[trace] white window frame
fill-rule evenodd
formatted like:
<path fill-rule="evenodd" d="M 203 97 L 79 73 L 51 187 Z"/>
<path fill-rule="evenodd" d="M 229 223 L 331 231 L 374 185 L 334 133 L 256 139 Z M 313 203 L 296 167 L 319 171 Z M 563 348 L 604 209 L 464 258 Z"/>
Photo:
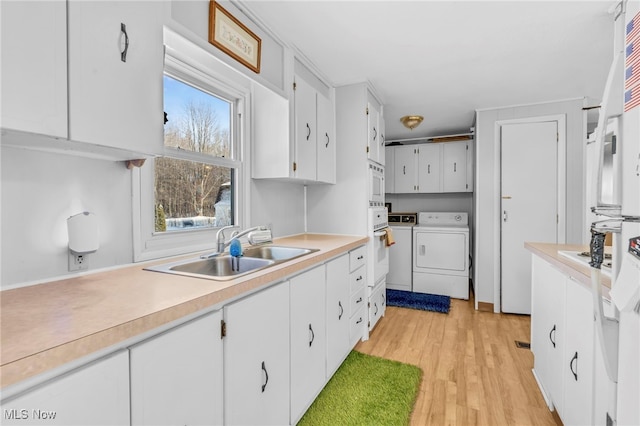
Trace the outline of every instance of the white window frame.
<path fill-rule="evenodd" d="M 169 33 L 169 39 L 175 42 L 174 48 L 165 45 L 165 74 L 213 95 L 233 102 L 232 114 L 236 116 L 231 131 L 231 158 L 216 157 L 165 147 L 164 151 L 168 156 L 231 168 L 235 169 L 234 181 L 234 226 L 242 229 L 247 220 L 248 193 L 249 189 L 247 173 L 248 162 L 245 157 L 245 145 L 249 127 L 250 85 L 230 72 L 226 65 L 202 49 L 174 33 Z M 171 256 L 215 249 L 217 228 L 190 229 L 161 232 L 155 232 L 154 159 L 148 159 L 142 168 L 134 168 L 132 176 L 133 218 L 133 240 L 134 262 L 138 262 Z M 167 34 L 165 29 L 165 43 Z"/>

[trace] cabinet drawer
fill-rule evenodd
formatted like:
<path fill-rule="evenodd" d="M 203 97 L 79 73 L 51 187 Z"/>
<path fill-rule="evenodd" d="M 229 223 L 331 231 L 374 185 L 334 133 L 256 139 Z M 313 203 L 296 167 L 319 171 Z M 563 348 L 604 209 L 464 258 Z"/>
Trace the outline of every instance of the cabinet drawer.
<path fill-rule="evenodd" d="M 363 246 L 353 250 L 349 254 L 350 273 L 354 271 L 366 263 L 366 248 L 367 247 Z"/>
<path fill-rule="evenodd" d="M 359 291 L 355 293 L 351 296 L 350 309 L 350 316 L 353 316 L 361 307 L 365 305 L 365 300 L 364 287 L 362 287 Z"/>
<path fill-rule="evenodd" d="M 363 265 L 362 267 L 358 269 L 350 274 L 350 295 L 358 291 L 363 288 L 366 281 L 366 269 Z"/>
<path fill-rule="evenodd" d="M 356 312 L 350 320 L 350 340 L 353 345 L 362 338 L 364 332 L 364 328 L 366 324 L 365 318 L 366 310 L 363 305 L 360 310 Z"/>

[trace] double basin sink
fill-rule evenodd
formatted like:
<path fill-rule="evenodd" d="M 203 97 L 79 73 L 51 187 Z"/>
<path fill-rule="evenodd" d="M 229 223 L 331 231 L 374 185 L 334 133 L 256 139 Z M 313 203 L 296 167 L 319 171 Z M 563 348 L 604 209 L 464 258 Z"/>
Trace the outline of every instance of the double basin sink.
<path fill-rule="evenodd" d="M 199 257 L 149 267 L 145 270 L 217 280 L 230 280 L 272 266 L 318 251 L 320 249 L 314 249 L 266 245 L 246 248 L 241 257 L 235 258 L 226 253 L 203 259 Z"/>

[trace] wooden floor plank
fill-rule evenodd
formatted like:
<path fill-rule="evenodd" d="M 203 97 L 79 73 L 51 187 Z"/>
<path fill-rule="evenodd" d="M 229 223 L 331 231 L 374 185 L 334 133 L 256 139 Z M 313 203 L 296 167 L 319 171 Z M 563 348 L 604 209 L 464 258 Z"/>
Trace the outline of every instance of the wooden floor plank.
<path fill-rule="evenodd" d="M 370 339 L 357 345 L 356 350 L 365 353 L 419 366 L 423 371 L 423 378 L 411 418 L 411 425 L 560 425 L 559 419 L 550 412 L 545 404 L 532 373 L 533 356 L 529 349 L 517 347 L 515 341 L 530 342 L 530 316 L 499 314 L 474 310 L 473 300 L 467 301 L 452 299 L 450 313 L 446 314 L 390 307 L 371 334 Z"/>

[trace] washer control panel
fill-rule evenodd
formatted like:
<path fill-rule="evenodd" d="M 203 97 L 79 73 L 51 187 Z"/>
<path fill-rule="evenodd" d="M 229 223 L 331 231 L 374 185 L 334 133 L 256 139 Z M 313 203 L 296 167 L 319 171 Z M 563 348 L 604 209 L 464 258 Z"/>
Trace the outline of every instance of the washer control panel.
<path fill-rule="evenodd" d="M 418 215 L 418 225 L 441 225 L 468 226 L 468 213 L 464 212 L 420 212 Z"/>

